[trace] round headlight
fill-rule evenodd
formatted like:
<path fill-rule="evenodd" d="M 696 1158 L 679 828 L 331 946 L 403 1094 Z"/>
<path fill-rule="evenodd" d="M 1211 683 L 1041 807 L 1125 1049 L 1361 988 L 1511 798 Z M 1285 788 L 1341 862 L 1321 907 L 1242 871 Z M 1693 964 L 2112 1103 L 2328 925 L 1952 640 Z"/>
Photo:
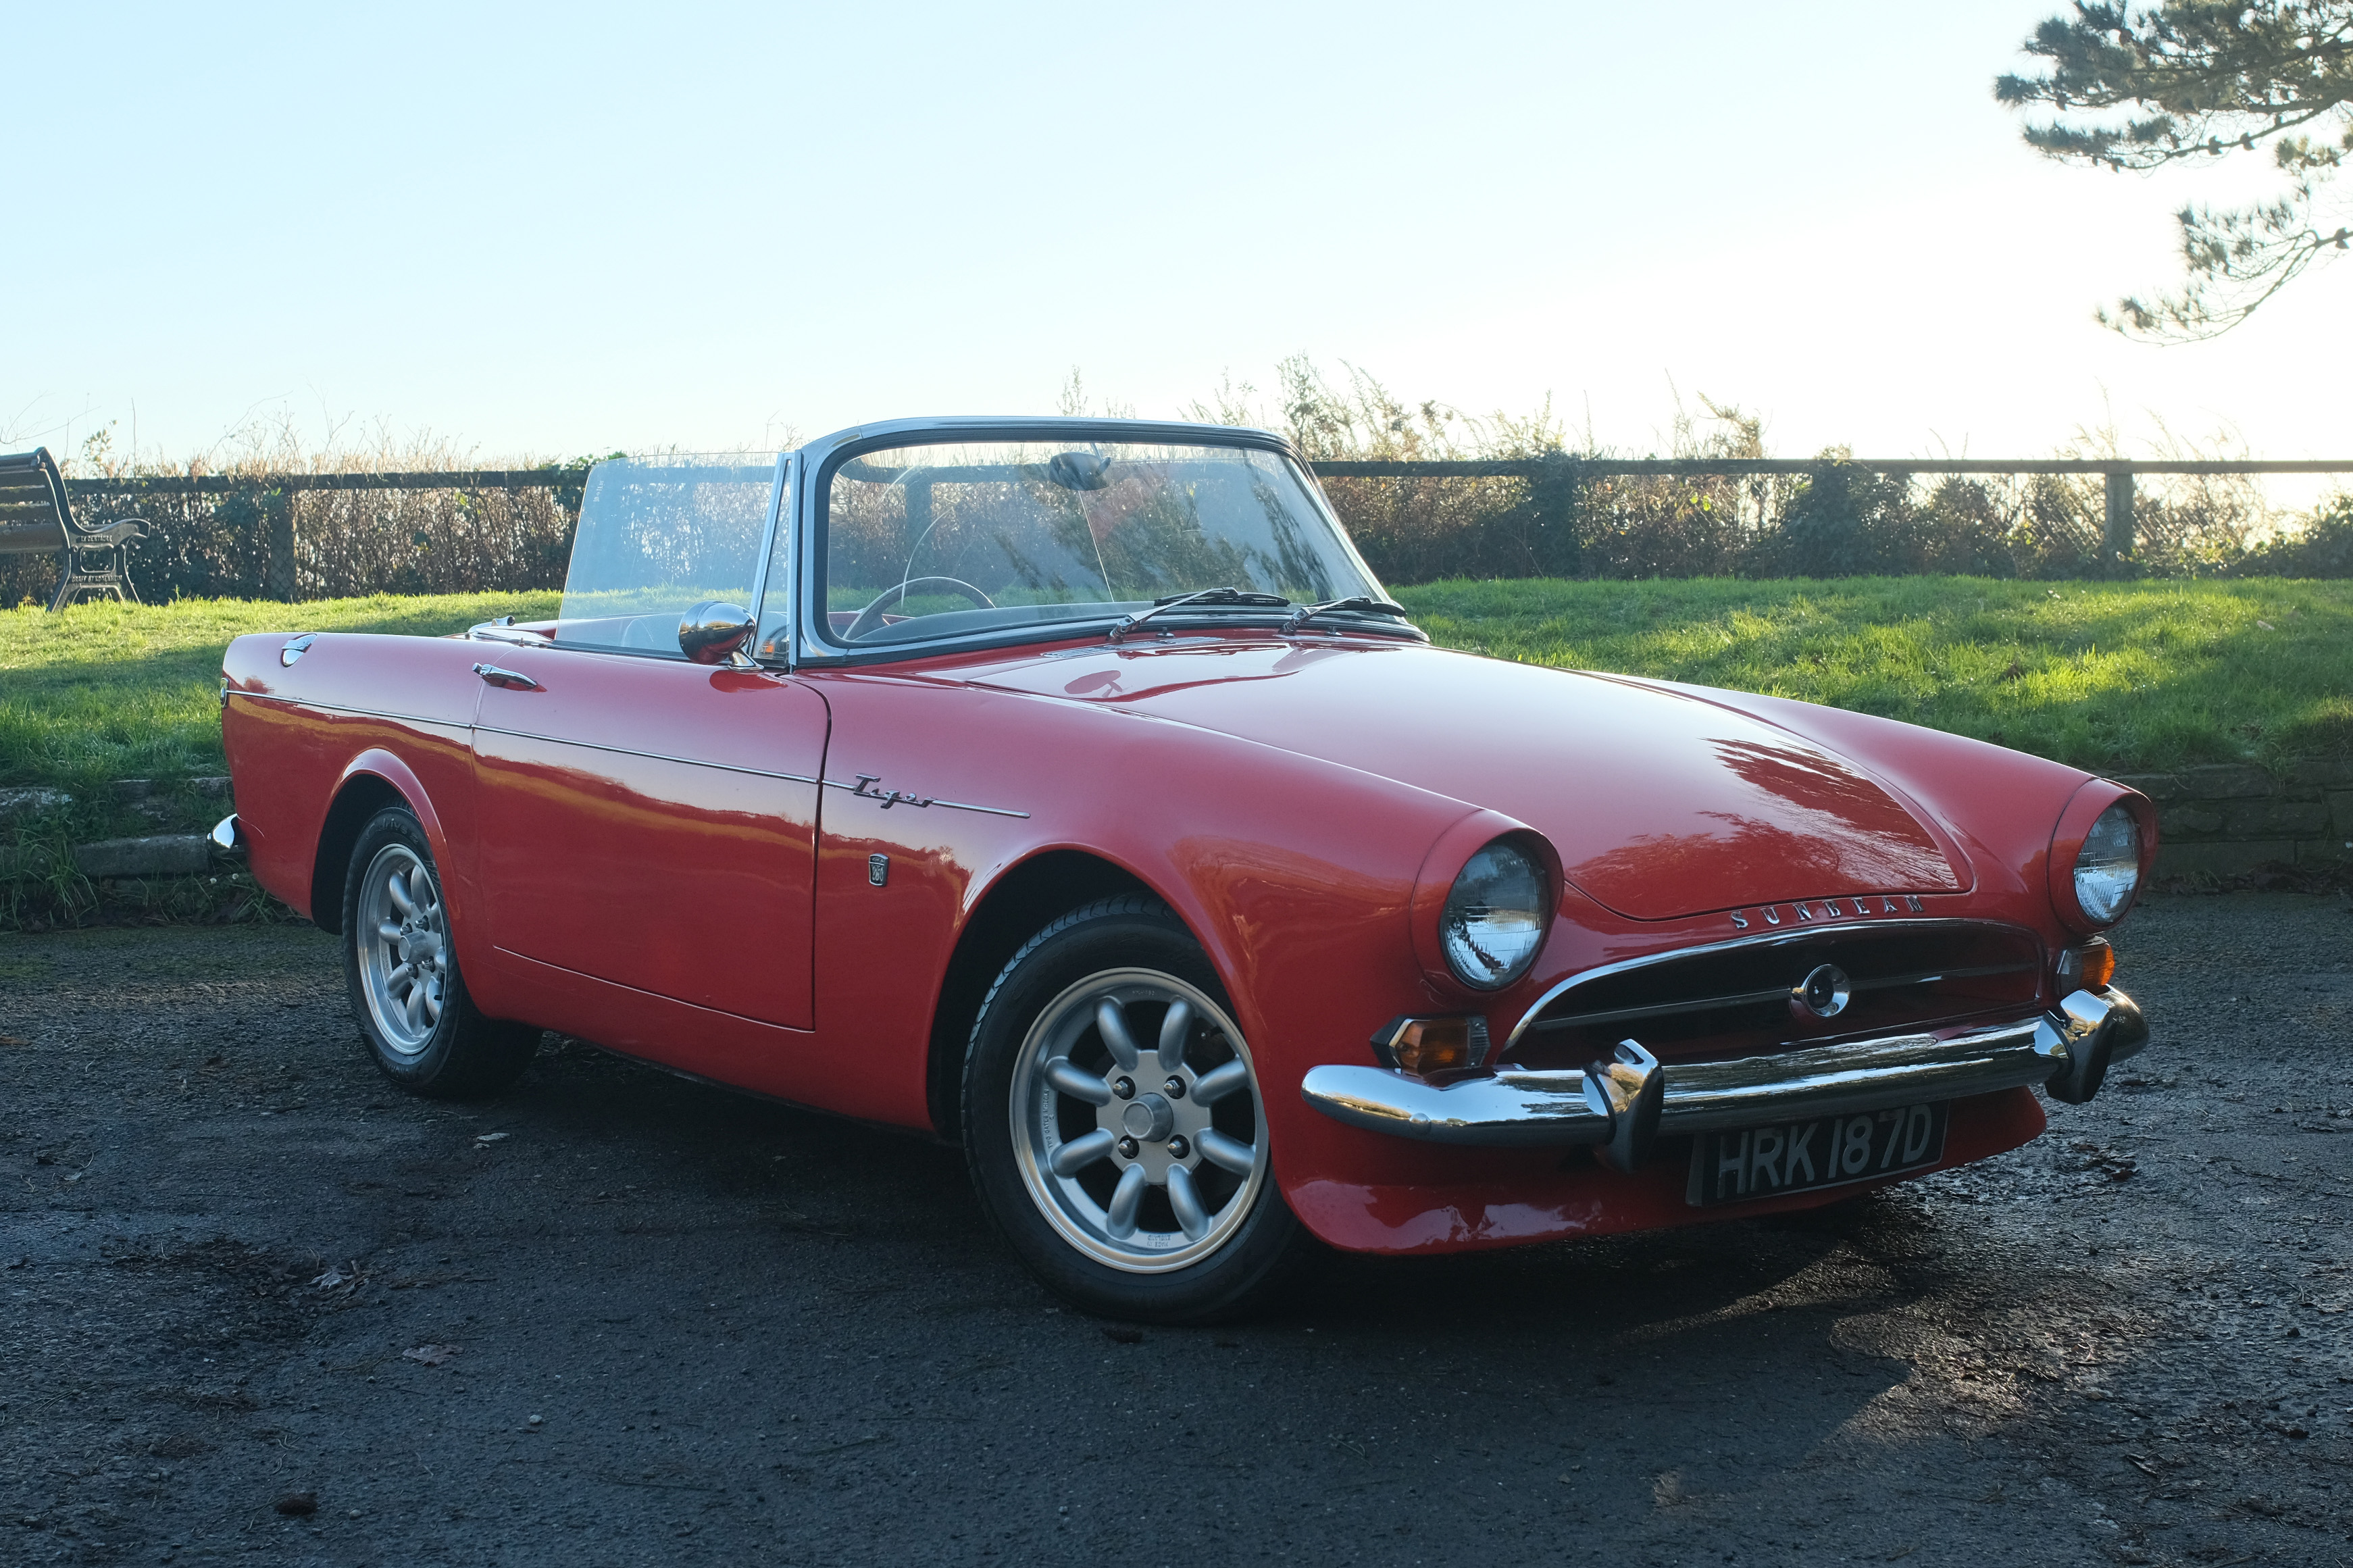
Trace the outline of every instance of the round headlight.
<path fill-rule="evenodd" d="M 2096 924 L 2107 925 L 2121 918 L 2132 902 L 2140 875 L 2141 833 L 2137 820 L 2124 804 L 2110 806 L 2096 818 L 2084 839 L 2073 868 L 2073 887 L 2077 904 L 2085 918 Z"/>
<path fill-rule="evenodd" d="M 1440 919 L 1441 947 L 1449 970 L 1464 984 L 1479 990 L 1499 989 L 1522 976 L 1534 961 L 1546 935 L 1549 910 L 1545 873 L 1531 856 L 1500 839 L 1484 847 L 1470 859 L 1451 888 Z"/>

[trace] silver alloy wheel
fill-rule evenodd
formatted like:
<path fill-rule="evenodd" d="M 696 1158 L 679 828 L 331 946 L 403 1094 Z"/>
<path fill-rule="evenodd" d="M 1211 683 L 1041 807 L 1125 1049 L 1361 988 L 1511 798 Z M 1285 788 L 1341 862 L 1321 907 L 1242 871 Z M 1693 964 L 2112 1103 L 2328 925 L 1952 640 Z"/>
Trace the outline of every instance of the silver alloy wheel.
<path fill-rule="evenodd" d="M 431 868 L 407 846 L 391 843 L 378 852 L 364 871 L 358 899 L 353 940 L 357 942 L 363 987 L 376 1029 L 389 1049 L 405 1058 L 420 1054 L 432 1037 L 444 1005 L 448 965 L 446 919 Z"/>
<path fill-rule="evenodd" d="M 1164 1272 L 1198 1262 L 1222 1247 L 1250 1214 L 1268 1174 L 1261 1097 L 1249 1051 L 1238 1028 L 1218 1005 L 1190 984 L 1159 971 L 1124 968 L 1086 977 L 1057 996 L 1033 1022 L 1016 1061 L 1009 1097 L 1014 1147 L 1027 1189 L 1040 1212 L 1067 1242 L 1094 1260 L 1131 1273 Z"/>

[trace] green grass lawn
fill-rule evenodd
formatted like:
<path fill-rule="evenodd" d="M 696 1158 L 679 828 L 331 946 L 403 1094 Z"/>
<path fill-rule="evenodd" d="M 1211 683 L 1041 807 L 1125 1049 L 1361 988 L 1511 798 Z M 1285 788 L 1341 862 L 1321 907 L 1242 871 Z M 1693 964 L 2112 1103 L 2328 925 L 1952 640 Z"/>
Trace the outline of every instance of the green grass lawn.
<path fill-rule="evenodd" d="M 527 619 L 554 616 L 560 595 L 551 593 L 365 598 L 288 605 L 266 601 L 195 600 L 152 607 L 92 602 L 53 616 L 33 606 L 0 611 L 0 785 L 51 784 L 81 794 L 108 778 L 169 778 L 223 773 L 217 691 L 221 658 L 235 636 L 264 630 L 341 630 L 440 635 L 509 613 Z"/>
<path fill-rule="evenodd" d="M 1640 673 L 1832 705 L 1954 731 L 2102 772 L 2157 771 L 2191 763 L 2339 753 L 2353 745 L 2353 580 L 2259 580 L 2097 584 L 1906 577 L 1828 581 L 1455 582 L 1399 590 L 1397 596 L 1439 643 L 1535 663 Z"/>
<path fill-rule="evenodd" d="M 1829 703 L 1927 724 L 2111 773 L 2338 752 L 2353 744 L 2353 582 L 2047 584 L 1933 577 L 1832 581 L 1492 582 L 1436 584 L 1397 595 L 1440 643 L 1525 661 L 1647 674 Z M 0 612 L 0 785 L 47 784 L 83 790 L 106 778 L 184 776 L 221 771 L 216 696 L 218 659 L 228 638 L 253 629 L 358 630 L 438 635 L 509 612 L 526 619 L 554 615 L 557 595 L 539 594 L 277 603 L 206 600 L 152 607 L 90 604 L 53 617 L 33 607 Z"/>

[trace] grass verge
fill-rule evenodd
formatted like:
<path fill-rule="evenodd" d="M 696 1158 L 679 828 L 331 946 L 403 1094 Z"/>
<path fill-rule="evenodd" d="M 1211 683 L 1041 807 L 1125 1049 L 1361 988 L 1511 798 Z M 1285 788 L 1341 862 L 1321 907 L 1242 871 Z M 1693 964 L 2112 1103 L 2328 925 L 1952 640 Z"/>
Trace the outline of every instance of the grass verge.
<path fill-rule="evenodd" d="M 2052 584 L 1943 576 L 1824 581 L 1446 582 L 1397 591 L 1439 643 L 1526 662 L 1626 671 L 1828 703 L 1956 731 L 2094 769 L 2117 772 L 2338 752 L 2353 745 L 2353 581 L 2261 580 Z M 440 635 L 506 613 L 532 619 L 554 614 L 556 594 L 351 598 L 300 604 L 206 599 L 145 607 L 97 603 L 52 616 L 33 608 L 0 611 L 0 786 L 46 785 L 93 796 L 109 778 L 171 779 L 221 771 L 216 689 L 220 652 L 237 634 L 273 628 Z"/>
<path fill-rule="evenodd" d="M 2137 773 L 2219 761 L 2274 764 L 2292 756 L 2340 754 L 2353 745 L 2353 581 L 2274 579 L 2084 584 L 1927 576 L 1829 580 L 1504 581 L 1441 583 L 1398 590 L 1397 595 L 1439 643 L 1531 663 L 1637 673 L 1839 706 L 1972 736 L 2096 771 Z"/>
<path fill-rule="evenodd" d="M 509 613 L 528 618 L 553 616 L 561 595 L 546 593 L 433 596 L 380 596 L 288 605 L 268 601 L 185 600 L 153 607 L 94 602 L 53 616 L 33 607 L 0 611 L 0 786 L 43 785 L 93 795 L 106 780 L 132 777 L 168 780 L 225 772 L 220 742 L 217 689 L 222 652 L 236 636 L 265 630 L 353 631 L 437 636 Z"/>

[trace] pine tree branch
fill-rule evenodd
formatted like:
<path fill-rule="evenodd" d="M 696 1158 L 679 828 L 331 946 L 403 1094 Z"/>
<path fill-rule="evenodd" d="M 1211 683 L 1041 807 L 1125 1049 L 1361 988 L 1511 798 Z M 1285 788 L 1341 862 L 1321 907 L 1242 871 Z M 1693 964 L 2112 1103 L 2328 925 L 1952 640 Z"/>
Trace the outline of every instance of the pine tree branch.
<path fill-rule="evenodd" d="M 2048 67 L 2041 76 L 2004 75 L 1994 83 L 1997 100 L 2015 108 L 2046 105 L 2059 117 L 2022 128 L 2027 144 L 2052 159 L 2120 171 L 2212 163 L 2269 144 L 2274 166 L 2294 182 L 2288 194 L 2275 201 L 2234 210 L 2190 206 L 2177 215 L 2188 281 L 2181 292 L 2151 300 L 2128 297 L 2098 319 L 2120 331 L 2158 341 L 2195 341 L 2231 330 L 2314 264 L 2346 249 L 2353 230 L 2311 220 L 2320 183 L 2332 178 L 2353 150 L 2353 0 L 2166 0 L 2138 8 L 2076 0 L 2073 15 L 2047 18 L 2022 47 Z M 2307 131 L 2326 121 L 2339 127 L 2336 137 L 2315 139 Z M 2142 111 L 2119 121 L 2094 117 L 2129 107 Z"/>

